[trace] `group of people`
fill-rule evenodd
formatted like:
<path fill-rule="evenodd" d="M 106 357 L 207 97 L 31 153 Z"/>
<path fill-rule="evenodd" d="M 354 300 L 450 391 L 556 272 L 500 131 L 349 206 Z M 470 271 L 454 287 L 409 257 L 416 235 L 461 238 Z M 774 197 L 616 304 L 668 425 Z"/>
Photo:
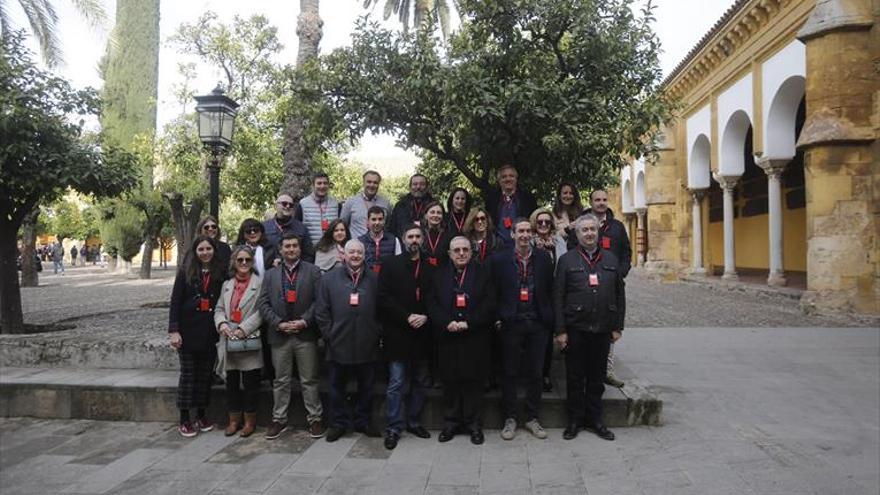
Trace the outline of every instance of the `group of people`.
<path fill-rule="evenodd" d="M 78 248 L 75 243 L 67 253 L 60 240 L 58 240 L 50 245 L 46 245 L 36 248 L 37 259 L 45 261 L 52 261 L 54 274 L 65 274 L 65 265 L 64 267 L 65 254 L 70 254 L 70 266 L 77 266 L 77 260 L 79 259 L 79 266 L 85 266 L 87 261 L 91 260 L 93 265 L 101 262 L 101 254 L 102 250 L 101 245 L 95 245 L 90 248 L 84 243 Z"/>
<path fill-rule="evenodd" d="M 483 443 L 482 412 L 487 382 L 500 381 L 504 418 L 500 436 L 513 440 L 520 424 L 536 438 L 548 436 L 539 419 L 542 392 L 552 387 L 549 375 L 554 340 L 565 356 L 568 425 L 562 436 L 572 440 L 584 428 L 609 441 L 615 438 L 601 420 L 604 383 L 622 386 L 610 373 L 612 343 L 622 336 L 625 310 L 624 280 L 630 268 L 631 251 L 626 232 L 607 207 L 607 191 L 592 191 L 589 208 L 583 210 L 575 185 L 561 184 L 552 208 L 538 208 L 533 195 L 518 186 L 517 169 L 507 164 L 498 170 L 498 185 L 479 207 L 465 189 L 454 189 L 444 206 L 429 194 L 427 177 L 417 174 L 410 178 L 410 192 L 393 206 L 379 192 L 382 176 L 371 170 L 363 175 L 363 190 L 342 202 L 331 197 L 329 176 L 316 174 L 312 193 L 296 203 L 287 193 L 278 196 L 273 217 L 265 221 L 245 219 L 232 246 L 221 241 L 218 220 L 208 216 L 197 226 L 197 235 L 173 286 L 169 322 L 170 344 L 179 351 L 180 371 L 177 405 L 180 411 L 179 433 L 188 437 L 215 428 L 206 415 L 214 371 L 225 378 L 229 420 L 224 434 L 246 437 L 254 434 L 261 377 L 270 369 L 274 402 L 266 439 L 277 439 L 287 428 L 294 363 L 296 367 L 311 436 L 333 442 L 352 430 L 374 437 L 384 436 L 372 420 L 372 393 L 379 362 L 387 368 L 385 448 L 394 449 L 405 432 L 424 439 L 431 436 L 421 421 L 426 392 L 435 379 L 442 384 L 444 412 L 440 443 L 465 433 L 475 445 Z M 319 387 L 319 340 L 323 342 L 329 384 L 327 428 Z M 526 391 L 523 418 L 517 415 L 517 389 L 521 379 Z M 347 383 L 357 381 L 353 412 L 347 409 Z"/>

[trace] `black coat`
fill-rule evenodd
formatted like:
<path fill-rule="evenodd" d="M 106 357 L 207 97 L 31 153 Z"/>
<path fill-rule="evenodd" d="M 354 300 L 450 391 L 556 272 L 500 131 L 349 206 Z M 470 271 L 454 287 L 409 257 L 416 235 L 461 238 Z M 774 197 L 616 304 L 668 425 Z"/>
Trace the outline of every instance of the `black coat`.
<path fill-rule="evenodd" d="M 576 331 L 596 333 L 609 333 L 613 331 L 622 331 L 625 308 L 625 299 L 622 276 L 619 271 L 617 257 L 609 250 L 600 250 L 601 256 L 592 267 L 584 260 L 581 249 L 575 248 L 562 256 L 557 263 L 554 285 L 554 306 L 557 334 Z M 590 287 L 589 276 L 592 272 L 598 276 L 598 286 Z"/>
<path fill-rule="evenodd" d="M 454 279 L 455 269 L 451 262 L 435 272 L 429 293 L 428 313 L 434 332 L 438 356 L 438 367 L 441 380 L 453 381 L 462 380 L 484 380 L 489 374 L 490 334 L 493 330 L 496 308 L 495 294 L 489 266 L 470 261 L 465 274 L 463 290 L 467 295 L 467 306 L 463 311 L 455 308 L 457 285 Z M 468 329 L 461 332 L 448 332 L 447 327 L 451 321 L 467 321 Z"/>
<path fill-rule="evenodd" d="M 386 230 L 398 238 L 402 237 L 402 230 L 406 228 L 408 224 L 420 221 L 425 212 L 425 207 L 429 202 L 433 201 L 433 197 L 428 193 L 419 201 L 422 207 L 420 210 L 414 207 L 414 199 L 410 192 L 399 200 L 394 206 L 386 223 Z"/>
<path fill-rule="evenodd" d="M 439 266 L 444 264 L 449 260 L 448 252 L 450 242 L 453 236 L 449 230 L 445 229 L 440 233 L 439 238 L 435 235 L 429 237 L 429 231 L 423 228 L 423 254 L 426 260 L 434 260 L 433 266 Z M 432 241 L 436 242 L 435 247 L 431 246 Z"/>
<path fill-rule="evenodd" d="M 516 255 L 513 249 L 500 251 L 491 257 L 491 267 L 497 292 L 499 318 L 505 326 L 515 321 L 519 302 L 521 282 L 518 276 Z M 554 265 L 549 255 L 541 249 L 533 248 L 532 255 L 529 260 L 534 279 L 534 288 L 533 301 L 541 323 L 548 331 L 553 329 L 555 317 L 553 306 L 553 285 Z"/>
<path fill-rule="evenodd" d="M 182 349 L 191 352 L 209 352 L 219 339 L 214 324 L 214 309 L 219 298 L 223 283 L 222 279 L 215 280 L 211 279 L 207 293 L 203 294 L 201 285 L 196 282 L 188 280 L 183 270 L 179 270 L 175 279 L 170 301 L 169 320 L 169 333 L 180 332 L 182 340 Z M 209 311 L 198 311 L 201 297 L 207 297 L 209 301 Z"/>
<path fill-rule="evenodd" d="M 432 338 L 430 320 L 419 329 L 413 329 L 406 320 L 410 314 L 427 314 L 427 304 L 431 281 L 437 269 L 428 263 L 423 256 L 419 268 L 418 280 L 414 278 L 416 263 L 410 259 L 409 254 L 404 253 L 399 255 L 387 257 L 383 260 L 382 269 L 379 276 L 379 300 L 378 305 L 379 315 L 384 331 L 384 358 L 389 361 L 402 361 L 427 358 Z M 415 297 L 418 288 L 419 300 Z"/>
<path fill-rule="evenodd" d="M 515 217 L 523 217 L 528 218 L 537 207 L 537 203 L 535 198 L 532 193 L 519 187 L 518 186 L 513 196 L 516 204 L 516 211 L 511 221 L 515 220 Z M 486 196 L 486 208 L 494 223 L 496 231 L 500 231 L 505 228 L 501 217 L 499 213 L 499 208 L 503 194 L 498 186 L 489 190 Z"/>
<path fill-rule="evenodd" d="M 606 212 L 606 218 L 605 223 L 599 228 L 599 245 L 602 249 L 609 250 L 614 253 L 619 263 L 618 268 L 621 276 L 625 278 L 628 274 L 631 268 L 632 253 L 630 241 L 623 223 L 615 218 L 610 207 Z M 575 246 L 571 246 L 570 249 L 576 246 L 576 236 L 569 237 L 575 241 Z M 588 208 L 583 213 L 592 213 L 592 210 Z"/>
<path fill-rule="evenodd" d="M 378 361 L 381 328 L 376 315 L 378 292 L 377 274 L 365 269 L 356 288 L 346 266 L 340 266 L 324 274 L 321 279 L 314 311 L 316 321 L 326 344 L 326 352 L 327 360 L 341 364 L 360 364 Z M 350 296 L 355 290 L 359 298 L 359 305 L 350 306 Z"/>

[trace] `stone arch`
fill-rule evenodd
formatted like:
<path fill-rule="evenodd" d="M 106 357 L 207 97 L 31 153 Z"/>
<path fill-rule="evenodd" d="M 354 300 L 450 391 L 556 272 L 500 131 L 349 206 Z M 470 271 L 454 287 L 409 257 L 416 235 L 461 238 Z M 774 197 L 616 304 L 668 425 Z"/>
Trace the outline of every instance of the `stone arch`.
<path fill-rule="evenodd" d="M 745 163 L 743 151 L 747 136 L 751 128 L 751 122 L 747 113 L 742 110 L 737 110 L 730 116 L 725 125 L 721 140 L 719 174 L 725 176 L 741 176 L 745 170 Z"/>
<path fill-rule="evenodd" d="M 633 193 L 632 182 L 629 177 L 626 177 L 623 182 L 622 195 L 622 213 L 632 213 L 634 209 Z"/>
<path fill-rule="evenodd" d="M 688 187 L 694 189 L 701 189 L 710 187 L 710 168 L 711 146 L 709 139 L 705 134 L 700 134 L 696 138 L 690 150 L 688 164 Z"/>
<path fill-rule="evenodd" d="M 636 177 L 635 186 L 634 204 L 635 208 L 645 208 L 646 206 L 645 174 L 643 170 L 639 170 Z"/>
<path fill-rule="evenodd" d="M 793 158 L 796 152 L 795 148 L 799 108 L 805 96 L 805 79 L 799 74 L 788 78 L 782 83 L 771 101 L 765 125 L 766 129 L 766 140 L 764 144 L 764 155 L 771 158 Z"/>

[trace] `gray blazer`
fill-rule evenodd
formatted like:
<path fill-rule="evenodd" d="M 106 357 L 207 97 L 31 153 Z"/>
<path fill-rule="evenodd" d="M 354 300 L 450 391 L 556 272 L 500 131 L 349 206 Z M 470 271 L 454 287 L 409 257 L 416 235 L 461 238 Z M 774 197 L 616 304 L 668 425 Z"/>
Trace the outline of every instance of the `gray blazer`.
<path fill-rule="evenodd" d="M 320 286 L 315 312 L 316 319 L 327 347 L 327 360 L 341 364 L 358 364 L 379 361 L 379 344 L 381 336 L 381 328 L 377 318 L 378 276 L 370 270 L 364 270 L 356 289 L 346 266 L 340 266 L 324 274 Z M 351 294 L 356 291 L 358 295 L 359 303 L 356 307 L 350 304 Z"/>
<path fill-rule="evenodd" d="M 287 304 L 282 283 L 283 271 L 282 264 L 267 271 L 263 279 L 259 302 L 259 309 L 267 328 L 267 339 L 270 345 L 280 345 L 295 336 L 303 340 L 317 340 L 319 335 L 314 316 L 314 305 L 321 273 L 319 269 L 310 263 L 300 259 L 296 284 L 297 300 L 292 309 L 293 318 L 287 318 Z M 290 334 L 279 331 L 278 324 L 292 319 L 303 319 L 308 323 L 308 327 L 296 334 Z"/>

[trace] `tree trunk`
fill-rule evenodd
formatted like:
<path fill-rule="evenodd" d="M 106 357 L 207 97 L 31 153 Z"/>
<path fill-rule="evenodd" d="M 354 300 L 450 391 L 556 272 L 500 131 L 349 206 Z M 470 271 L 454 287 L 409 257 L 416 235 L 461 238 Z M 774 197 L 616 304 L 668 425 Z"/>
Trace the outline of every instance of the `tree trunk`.
<path fill-rule="evenodd" d="M 0 222 L 0 334 L 24 333 L 24 326 L 17 263 L 18 251 L 16 243 L 17 228 L 7 220 Z"/>
<path fill-rule="evenodd" d="M 284 130 L 284 141 L 282 150 L 284 177 L 280 192 L 290 194 L 296 202 L 308 194 L 311 186 L 312 158 L 313 150 L 308 149 L 304 137 L 309 122 L 301 116 L 295 115 L 287 123 Z M 319 44 L 322 37 L 322 28 L 323 22 L 319 15 L 319 0 L 300 0 L 300 12 L 297 22 L 297 33 L 299 42 L 297 57 L 297 67 L 301 67 L 310 60 L 317 57 Z"/>
<path fill-rule="evenodd" d="M 109 256 L 108 263 L 108 272 L 113 274 L 116 270 L 118 265 L 119 260 L 118 256 Z"/>
<path fill-rule="evenodd" d="M 177 241 L 178 251 L 176 263 L 178 268 L 182 267 L 187 253 L 195 237 L 196 224 L 197 226 L 204 206 L 204 201 L 200 198 L 193 200 L 188 212 L 186 211 L 183 195 L 179 193 L 167 193 L 163 196 L 168 200 L 171 210 L 171 216 L 175 232 L 175 237 Z"/>
<path fill-rule="evenodd" d="M 22 253 L 21 251 L 22 264 L 21 287 L 37 287 L 39 284 L 38 272 L 34 264 L 33 256 L 35 252 L 36 234 L 36 226 L 38 217 L 40 212 L 39 208 L 34 208 L 30 213 L 26 215 L 22 223 L 21 229 L 22 233 Z"/>
<path fill-rule="evenodd" d="M 139 279 L 151 279 L 151 274 L 153 251 L 155 243 L 155 239 L 148 233 L 144 239 L 144 249 L 139 272 Z"/>

